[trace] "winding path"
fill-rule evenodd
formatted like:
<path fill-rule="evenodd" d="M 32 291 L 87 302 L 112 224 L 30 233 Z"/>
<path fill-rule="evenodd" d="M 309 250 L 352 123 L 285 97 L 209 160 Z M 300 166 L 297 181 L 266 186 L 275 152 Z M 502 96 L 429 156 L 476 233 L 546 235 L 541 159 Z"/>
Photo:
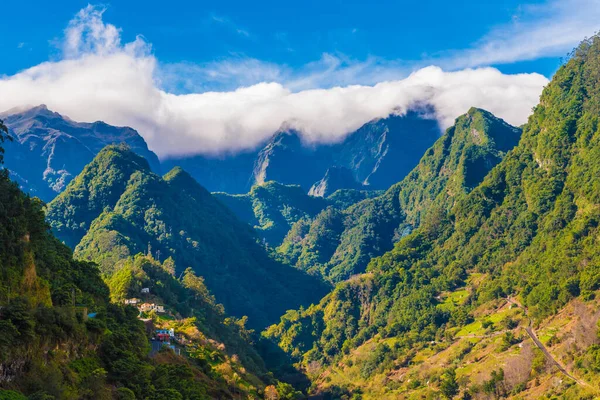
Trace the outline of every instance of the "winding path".
<path fill-rule="evenodd" d="M 517 301 L 509 297 L 506 300 L 511 304 L 515 305 L 523 310 L 528 320 L 528 325 L 525 329 L 528 335 L 533 341 L 536 346 L 540 349 L 548 360 L 558 368 L 560 372 L 575 382 L 580 385 L 591 389 L 597 392 L 598 390 L 597 388 L 582 380 L 572 375 L 561 362 L 560 362 L 551 354 L 547 348 L 539 339 L 535 333 L 532 327 L 532 319 L 529 317 L 527 308 L 522 305 Z"/>

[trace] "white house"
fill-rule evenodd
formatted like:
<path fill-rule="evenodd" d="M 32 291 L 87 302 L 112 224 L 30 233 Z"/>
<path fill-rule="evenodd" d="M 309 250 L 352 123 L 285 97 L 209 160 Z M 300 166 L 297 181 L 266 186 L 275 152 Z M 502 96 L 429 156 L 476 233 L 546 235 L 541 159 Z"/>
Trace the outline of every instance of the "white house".
<path fill-rule="evenodd" d="M 158 313 L 164 313 L 165 311 L 164 307 L 163 305 L 159 305 L 152 303 L 144 303 L 140 305 L 139 304 L 138 309 L 143 312 L 154 311 Z"/>

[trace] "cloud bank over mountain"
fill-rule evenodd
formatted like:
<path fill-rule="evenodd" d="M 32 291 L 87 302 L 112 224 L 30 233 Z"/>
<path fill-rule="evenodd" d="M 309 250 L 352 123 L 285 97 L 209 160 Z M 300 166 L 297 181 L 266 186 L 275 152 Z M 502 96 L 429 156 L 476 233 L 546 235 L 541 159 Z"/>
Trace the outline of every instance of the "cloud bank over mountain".
<path fill-rule="evenodd" d="M 140 37 L 129 43 L 122 43 L 120 29 L 102 20 L 103 9 L 89 6 L 79 12 L 67 26 L 61 46 L 63 56 L 57 60 L 45 62 L 13 75 L 0 78 L 0 110 L 45 104 L 51 109 L 79 121 L 101 120 L 114 125 L 126 125 L 137 129 L 147 141 L 150 148 L 162 157 L 195 153 L 212 154 L 238 151 L 257 146 L 284 125 L 300 130 L 307 143 L 336 142 L 368 121 L 425 104 L 432 105 L 440 125 L 445 128 L 458 116 L 473 106 L 486 109 L 515 125 L 524 124 L 548 79 L 538 74 L 505 75 L 493 68 L 468 69 L 450 72 L 431 66 L 417 70 L 403 79 L 380 82 L 371 86 L 353 85 L 323 89 L 314 88 L 295 91 L 283 82 L 267 81 L 225 92 L 179 93 L 165 91 L 168 75 L 153 54 L 150 44 Z"/>

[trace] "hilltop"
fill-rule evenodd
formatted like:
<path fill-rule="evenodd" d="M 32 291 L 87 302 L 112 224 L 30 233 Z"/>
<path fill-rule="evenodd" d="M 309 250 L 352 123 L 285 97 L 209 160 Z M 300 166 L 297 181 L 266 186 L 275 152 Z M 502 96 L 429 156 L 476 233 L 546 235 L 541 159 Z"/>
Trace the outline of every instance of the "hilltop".
<path fill-rule="evenodd" d="M 206 280 L 207 287 L 225 307 L 227 313 L 239 317 L 248 316 L 250 325 L 256 327 L 272 321 L 288 309 L 317 301 L 327 288 L 319 281 L 291 267 L 271 259 L 248 225 L 238 220 L 235 215 L 183 170 L 176 167 L 162 178 L 151 171 L 146 160 L 122 146 L 109 146 L 100 152 L 56 199 L 47 206 L 47 217 L 57 237 L 75 249 L 75 258 L 98 262 L 103 273 L 110 276 L 119 261 L 139 253 L 150 254 L 161 260 L 172 257 L 177 265 L 190 267 Z"/>

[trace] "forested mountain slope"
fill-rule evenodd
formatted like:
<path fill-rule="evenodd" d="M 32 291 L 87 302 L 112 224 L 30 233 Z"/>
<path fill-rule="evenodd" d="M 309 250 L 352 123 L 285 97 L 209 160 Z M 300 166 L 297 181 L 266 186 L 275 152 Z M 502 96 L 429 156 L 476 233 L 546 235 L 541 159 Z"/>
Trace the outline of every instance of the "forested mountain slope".
<path fill-rule="evenodd" d="M 71 251 L 52 236 L 45 221 L 41 202 L 23 193 L 16 183 L 10 181 L 8 171 L 3 169 L 0 176 L 0 398 L 16 400 L 35 399 L 168 399 L 255 398 L 261 394 L 268 383 L 277 383 L 268 376 L 260 359 L 253 350 L 242 329 L 227 324 L 198 279 L 189 270 L 180 285 L 187 299 L 180 299 L 179 307 L 201 307 L 202 327 L 208 337 L 224 340 L 231 347 L 228 351 L 239 351 L 243 358 L 236 361 L 224 351 L 207 343 L 198 345 L 199 353 L 189 360 L 164 349 L 151 359 L 148 338 L 142 322 L 137 319 L 139 310 L 110 303 L 109 289 L 102 280 L 97 266 L 89 262 L 73 260 Z M 172 279 L 163 271 L 160 282 L 154 281 L 159 293 L 174 295 Z M 277 384 L 282 394 L 290 391 L 287 385 Z M 4 126 L 0 121 L 0 143 L 4 137 Z M 220 364 L 227 365 L 227 370 L 220 369 Z M 222 361 L 216 362 L 205 354 Z M 0 146 L 0 164 L 3 151 Z"/>
<path fill-rule="evenodd" d="M 212 194 L 228 207 L 241 220 L 253 227 L 260 238 L 271 247 L 279 246 L 294 224 L 299 221 L 306 223 L 326 208 L 331 207 L 342 210 L 360 201 L 380 195 L 383 191 L 348 189 L 339 189 L 325 198 L 313 196 L 306 193 L 299 185 L 284 185 L 274 181 L 270 181 L 263 184 L 253 186 L 248 194 L 236 195 L 220 192 Z"/>
<path fill-rule="evenodd" d="M 98 262 L 104 274 L 110 275 L 118 261 L 136 254 L 149 252 L 161 261 L 171 256 L 179 266 L 188 266 L 205 279 L 208 287 L 229 314 L 241 317 L 247 314 L 251 326 L 262 326 L 276 318 L 288 309 L 316 301 L 325 293 L 326 287 L 320 281 L 286 265 L 273 261 L 258 243 L 253 230 L 246 224 L 238 220 L 233 213 L 181 169 L 174 169 L 162 178 L 151 172 L 146 161 L 124 147 L 110 146 L 100 152 L 64 192 L 48 205 L 47 218 L 57 236 L 75 249 L 75 257 Z"/>
<path fill-rule="evenodd" d="M 214 193 L 214 196 L 222 202 L 236 214 L 241 220 L 246 222 L 255 228 L 258 234 L 262 238 L 271 246 L 276 246 L 280 244 L 293 223 L 302 218 L 313 217 L 329 204 L 325 199 L 309 196 L 299 185 L 285 185 L 272 181 L 259 185 L 254 185 L 249 193 L 242 195 L 232 195 L 224 193 Z"/>
<path fill-rule="evenodd" d="M 391 187 L 381 196 L 360 202 L 342 211 L 331 209 L 324 211 L 311 221 L 304 219 L 292 228 L 278 251 L 292 263 L 301 268 L 320 275 L 333 282 L 345 279 L 354 274 L 364 272 L 367 263 L 374 257 L 392 249 L 393 243 L 419 225 L 423 216 L 427 211 L 442 208 L 449 209 L 463 194 L 467 193 L 482 180 L 486 173 L 501 160 L 505 153 L 518 143 L 521 131 L 483 110 L 473 108 L 466 114 L 458 118 L 455 123 L 424 155 L 417 166 L 399 183 Z"/>
<path fill-rule="evenodd" d="M 393 347 L 365 361 L 400 374 L 401 368 L 420 362 L 414 350 L 428 348 L 430 357 L 446 345 L 450 345 L 459 333 L 451 327 L 465 327 L 473 320 L 475 308 L 510 297 L 526 311 L 528 317 L 516 322 L 527 327 L 529 317 L 533 326 L 575 300 L 588 301 L 597 295 L 600 284 L 598 241 L 600 213 L 600 192 L 598 188 L 600 164 L 600 131 L 597 126 L 600 110 L 600 38 L 596 36 L 583 42 L 544 90 L 538 105 L 524 127 L 521 141 L 469 194 L 458 199 L 447 214 L 443 207 L 428 213 L 417 230 L 398 242 L 393 250 L 372 261 L 367 268 L 368 273 L 340 285 L 317 306 L 285 315 L 280 324 L 269 329 L 266 334 L 308 366 L 313 361 L 328 368 L 369 340 L 393 339 Z M 398 380 L 388 389 L 409 396 L 411 392 L 445 393 L 451 397 L 460 390 L 476 395 L 489 389 L 492 395 L 503 396 L 510 390 L 527 390 L 527 397 L 538 398 L 544 393 L 535 395 L 536 384 L 529 373 L 519 389 L 509 386 L 503 371 L 490 375 L 491 369 L 507 367 L 497 361 L 486 371 L 488 382 L 477 382 L 470 373 L 477 364 L 469 366 L 454 363 L 454 372 L 437 372 L 437 389 L 424 387 L 426 380 Z M 585 346 L 573 347 L 564 360 L 583 383 L 571 381 L 559 387 L 558 394 L 572 398 L 591 398 L 598 381 L 598 338 L 592 337 Z M 468 297 L 461 307 L 444 307 L 444 293 L 457 293 L 465 284 Z M 518 351 L 509 337 L 507 347 Z M 376 371 L 365 367 L 365 377 Z M 456 373 L 464 377 L 462 382 L 456 381 Z M 493 320 L 495 312 L 488 310 L 487 315 Z M 434 379 L 424 369 L 425 379 Z M 568 338 L 556 337 L 559 342 Z M 550 385 L 545 388 L 552 394 Z"/>

